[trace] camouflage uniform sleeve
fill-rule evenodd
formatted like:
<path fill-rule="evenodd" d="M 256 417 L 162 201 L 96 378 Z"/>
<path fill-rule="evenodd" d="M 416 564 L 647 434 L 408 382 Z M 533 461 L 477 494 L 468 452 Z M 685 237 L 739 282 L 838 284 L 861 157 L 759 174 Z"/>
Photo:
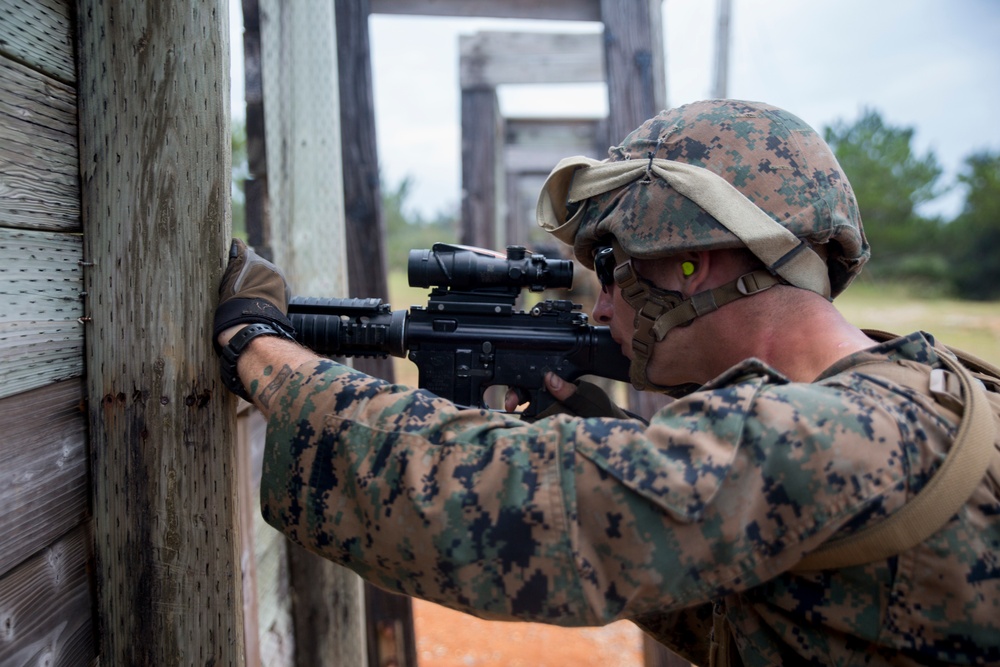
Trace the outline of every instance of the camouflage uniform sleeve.
<path fill-rule="evenodd" d="M 529 425 L 509 415 L 457 407 L 426 392 L 398 387 L 325 360 L 302 366 L 273 400 L 261 493 L 264 519 L 304 546 L 349 567 L 377 585 L 487 617 L 543 621 L 565 625 L 602 624 L 616 619 L 685 608 L 754 586 L 786 570 L 860 510 L 899 484 L 902 464 L 888 452 L 872 454 L 871 441 L 896 427 L 889 416 L 870 405 L 852 406 L 825 392 L 795 385 L 764 392 L 764 378 L 755 378 L 676 401 L 657 414 L 648 427 L 636 421 L 555 416 Z M 768 423 L 786 423 L 786 429 L 767 428 Z"/>

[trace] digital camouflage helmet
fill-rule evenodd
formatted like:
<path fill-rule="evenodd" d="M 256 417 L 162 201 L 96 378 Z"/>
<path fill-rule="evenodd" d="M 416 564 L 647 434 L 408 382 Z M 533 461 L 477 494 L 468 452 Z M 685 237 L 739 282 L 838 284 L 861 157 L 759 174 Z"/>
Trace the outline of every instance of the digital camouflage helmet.
<path fill-rule="evenodd" d="M 833 299 L 857 276 L 870 254 L 853 190 L 830 148 L 807 123 L 780 108 L 760 103 L 734 100 L 709 100 L 664 111 L 635 130 L 601 162 L 584 156 L 563 159 L 548 177 L 537 204 L 538 224 L 569 245 L 583 264 L 593 269 L 595 252 L 612 244 L 616 265 L 614 276 L 624 298 L 637 310 L 632 381 L 639 389 L 650 386 L 644 371 L 654 342 L 662 339 L 668 330 L 731 301 L 760 291 L 778 283 L 790 284 Z M 683 252 L 747 247 L 766 266 L 727 285 L 689 298 L 659 290 L 634 274 L 629 258 L 654 259 Z"/>

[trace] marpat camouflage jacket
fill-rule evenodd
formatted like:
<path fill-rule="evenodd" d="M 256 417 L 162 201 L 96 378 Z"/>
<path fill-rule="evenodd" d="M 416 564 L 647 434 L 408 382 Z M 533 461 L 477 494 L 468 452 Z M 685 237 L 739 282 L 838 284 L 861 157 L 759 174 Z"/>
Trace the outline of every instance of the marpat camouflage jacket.
<path fill-rule="evenodd" d="M 303 365 L 272 399 L 261 493 L 264 518 L 298 543 L 353 570 L 380 587 L 441 603 L 485 618 L 529 620 L 564 625 L 597 625 L 632 618 L 684 656 L 704 665 L 712 601 L 721 601 L 744 665 L 1000 664 L 1000 495 L 995 465 L 962 510 L 924 544 L 886 561 L 834 571 L 791 573 L 799 558 L 838 532 L 848 533 L 899 508 L 924 486 L 940 463 L 957 429 L 957 419 L 929 396 L 866 372 L 865 362 L 893 359 L 940 365 L 928 336 L 916 333 L 841 360 L 813 383 L 792 383 L 757 359 L 742 362 L 694 393 L 661 409 L 647 426 L 638 421 L 556 416 L 530 423 L 503 413 L 461 408 L 424 391 L 389 384 L 328 360 Z"/>

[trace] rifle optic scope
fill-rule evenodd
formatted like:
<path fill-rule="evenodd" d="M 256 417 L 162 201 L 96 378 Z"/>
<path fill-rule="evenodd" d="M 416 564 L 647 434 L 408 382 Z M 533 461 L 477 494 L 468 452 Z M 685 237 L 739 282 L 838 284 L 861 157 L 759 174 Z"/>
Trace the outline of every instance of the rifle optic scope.
<path fill-rule="evenodd" d="M 408 276 L 410 287 L 448 287 L 458 290 L 469 290 L 499 287 L 526 287 L 535 292 L 551 288 L 568 288 L 572 286 L 573 264 L 570 260 L 547 259 L 544 255 L 528 253 L 523 246 L 507 246 L 507 256 L 478 248 L 436 242 L 430 250 L 422 249 L 410 250 L 408 262 Z"/>

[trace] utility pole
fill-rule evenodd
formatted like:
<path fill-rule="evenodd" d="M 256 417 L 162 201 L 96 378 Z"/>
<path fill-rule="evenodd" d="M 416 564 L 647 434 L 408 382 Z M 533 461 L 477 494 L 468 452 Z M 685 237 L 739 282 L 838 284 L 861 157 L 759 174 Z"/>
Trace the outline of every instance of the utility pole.
<path fill-rule="evenodd" d="M 731 0 L 718 0 L 715 73 L 712 95 L 714 99 L 724 99 L 728 97 L 728 74 L 729 52 L 730 32 Z"/>

